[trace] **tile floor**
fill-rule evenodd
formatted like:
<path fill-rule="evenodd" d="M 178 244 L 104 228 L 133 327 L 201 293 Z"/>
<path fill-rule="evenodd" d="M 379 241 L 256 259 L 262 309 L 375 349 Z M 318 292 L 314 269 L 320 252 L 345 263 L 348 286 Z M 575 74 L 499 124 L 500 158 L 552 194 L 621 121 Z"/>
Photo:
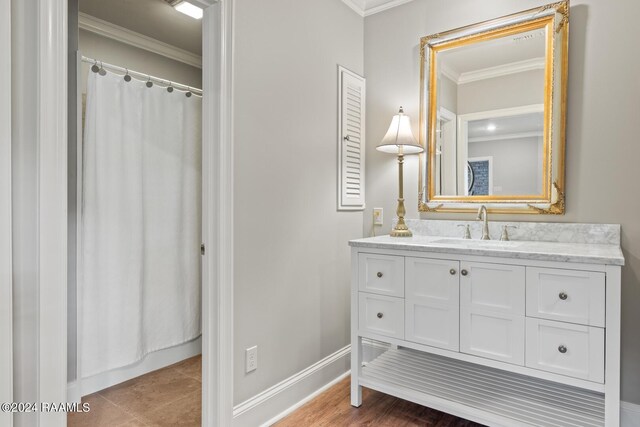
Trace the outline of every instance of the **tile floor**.
<path fill-rule="evenodd" d="M 197 356 L 181 362 L 133 379 L 85 397 L 82 402 L 88 402 L 91 408 L 90 412 L 68 414 L 68 427 L 126 427 L 149 426 L 201 426 L 201 357 Z"/>

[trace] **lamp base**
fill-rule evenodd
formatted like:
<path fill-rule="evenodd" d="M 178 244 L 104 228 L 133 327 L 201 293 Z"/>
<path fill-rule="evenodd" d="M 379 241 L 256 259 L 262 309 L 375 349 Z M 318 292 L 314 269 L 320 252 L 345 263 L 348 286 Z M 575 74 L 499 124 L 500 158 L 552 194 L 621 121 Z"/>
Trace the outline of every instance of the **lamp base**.
<path fill-rule="evenodd" d="M 412 237 L 412 233 L 408 228 L 404 222 L 403 218 L 401 222 L 399 221 L 395 228 L 391 229 L 390 236 L 395 237 Z"/>

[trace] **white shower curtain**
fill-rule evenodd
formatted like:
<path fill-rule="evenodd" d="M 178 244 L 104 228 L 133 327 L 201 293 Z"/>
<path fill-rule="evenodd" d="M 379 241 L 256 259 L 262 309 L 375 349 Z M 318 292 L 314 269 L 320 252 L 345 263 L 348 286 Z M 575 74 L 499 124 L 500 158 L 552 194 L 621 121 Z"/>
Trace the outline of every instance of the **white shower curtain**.
<path fill-rule="evenodd" d="M 201 236 L 201 100 L 198 96 L 187 97 L 176 89 L 172 94 L 157 86 L 150 88 L 140 81 L 125 82 L 121 76 L 111 73 L 103 76 L 90 72 L 88 81 L 83 156 L 79 291 L 80 295 L 79 318 L 81 376 L 84 378 L 139 361 L 148 353 L 180 344 L 198 337 L 201 332 L 200 248 Z"/>

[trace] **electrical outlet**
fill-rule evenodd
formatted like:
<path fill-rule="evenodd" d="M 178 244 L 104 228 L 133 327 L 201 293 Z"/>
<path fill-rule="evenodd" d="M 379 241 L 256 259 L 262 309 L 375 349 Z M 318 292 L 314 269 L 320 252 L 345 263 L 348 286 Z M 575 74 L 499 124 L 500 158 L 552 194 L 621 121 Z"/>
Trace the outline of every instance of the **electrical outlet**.
<path fill-rule="evenodd" d="M 254 347 L 248 348 L 246 350 L 246 373 L 252 372 L 253 371 L 257 369 L 257 346 L 252 346 Z"/>
<path fill-rule="evenodd" d="M 374 208 L 373 211 L 373 224 L 376 225 L 383 225 L 383 208 Z"/>

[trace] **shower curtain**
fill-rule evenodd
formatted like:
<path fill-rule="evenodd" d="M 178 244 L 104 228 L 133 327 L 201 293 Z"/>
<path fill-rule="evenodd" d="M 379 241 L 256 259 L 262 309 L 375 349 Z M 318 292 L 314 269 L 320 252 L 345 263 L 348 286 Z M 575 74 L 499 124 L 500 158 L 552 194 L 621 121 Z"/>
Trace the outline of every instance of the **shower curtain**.
<path fill-rule="evenodd" d="M 80 360 L 81 374 L 84 378 L 140 361 L 148 353 L 180 344 L 199 337 L 201 330 L 201 274 L 200 261 L 201 223 L 201 99 L 196 96 L 187 97 L 177 90 L 171 93 L 158 86 L 146 87 L 145 83 L 134 79 L 127 83 L 118 74 L 108 73 L 104 76 L 90 72 L 88 81 L 83 156 L 79 274 L 80 304 L 79 308 Z"/>

